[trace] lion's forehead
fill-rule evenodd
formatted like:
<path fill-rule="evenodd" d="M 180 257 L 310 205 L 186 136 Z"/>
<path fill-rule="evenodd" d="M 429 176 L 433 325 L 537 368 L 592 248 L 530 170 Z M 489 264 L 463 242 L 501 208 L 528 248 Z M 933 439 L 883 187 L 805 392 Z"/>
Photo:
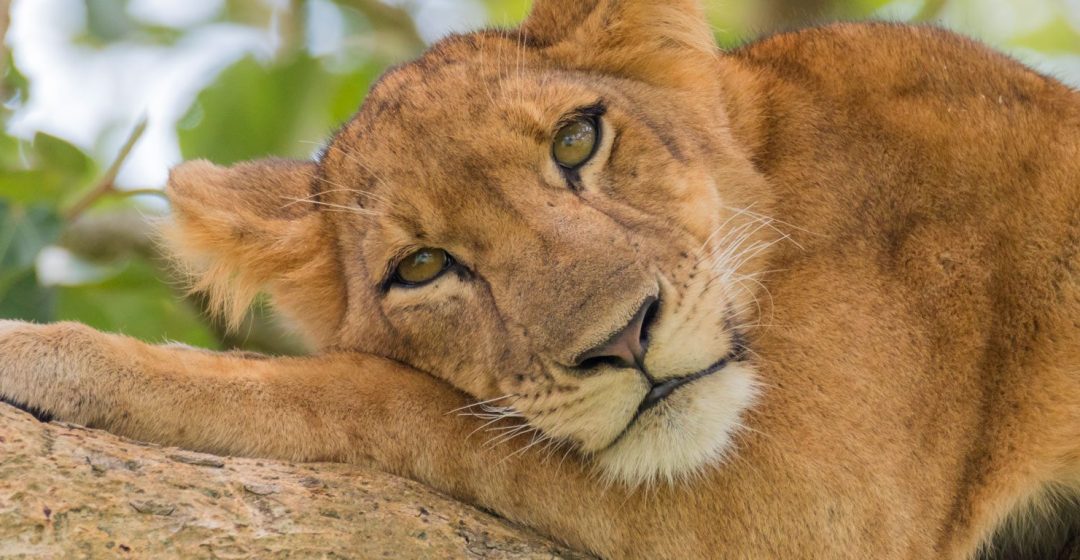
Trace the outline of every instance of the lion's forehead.
<path fill-rule="evenodd" d="M 376 125 L 383 121 L 414 116 L 438 116 L 455 120 L 481 117 L 480 109 L 490 108 L 503 90 L 506 82 L 519 79 L 527 74 L 535 55 L 501 39 L 475 40 L 477 34 L 452 36 L 438 44 L 418 59 L 398 66 L 381 76 L 371 89 L 354 120 L 362 124 Z"/>
<path fill-rule="evenodd" d="M 399 66 L 385 74 L 375 83 L 356 115 L 342 128 L 334 142 L 355 146 L 357 151 L 366 155 L 386 150 L 391 155 L 408 154 L 416 159 L 413 164 L 440 160 L 439 155 L 507 157 L 500 149 L 522 148 L 546 141 L 554 125 L 566 112 L 598 101 L 597 88 L 603 81 L 558 69 L 558 65 L 498 32 L 481 32 L 447 38 L 417 60 Z"/>

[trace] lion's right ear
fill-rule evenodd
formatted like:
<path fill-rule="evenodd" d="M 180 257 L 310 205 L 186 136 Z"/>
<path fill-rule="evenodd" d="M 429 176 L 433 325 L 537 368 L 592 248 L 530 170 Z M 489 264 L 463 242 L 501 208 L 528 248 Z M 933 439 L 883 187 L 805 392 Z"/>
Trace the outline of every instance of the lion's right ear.
<path fill-rule="evenodd" d="M 207 293 L 213 310 L 222 314 L 231 328 L 238 326 L 255 296 L 262 291 L 269 293 L 276 308 L 296 323 L 302 333 L 316 346 L 328 345 L 341 318 L 344 286 L 334 248 L 333 231 L 317 204 L 317 169 L 315 163 L 275 159 L 267 159 L 223 167 L 204 161 L 187 162 L 174 168 L 170 175 L 167 191 L 173 210 L 172 220 L 163 228 L 164 239 L 172 253 L 194 280 L 193 289 Z"/>
<path fill-rule="evenodd" d="M 717 61 L 718 53 L 712 31 L 700 0 L 536 0 L 528 16 L 519 28 L 523 41 L 538 47 L 554 62 L 574 69 L 608 73 L 664 87 L 673 87 L 694 90 L 716 86 Z"/>

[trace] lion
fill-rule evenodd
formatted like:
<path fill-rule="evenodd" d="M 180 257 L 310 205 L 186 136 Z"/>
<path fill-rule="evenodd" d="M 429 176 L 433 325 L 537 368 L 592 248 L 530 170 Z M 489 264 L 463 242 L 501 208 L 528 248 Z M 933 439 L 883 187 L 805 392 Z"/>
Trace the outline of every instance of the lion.
<path fill-rule="evenodd" d="M 175 213 L 164 235 L 200 290 L 233 322 L 264 291 L 314 349 L 311 357 L 268 357 L 141 342 L 74 324 L 0 323 L 0 395 L 40 414 L 143 440 L 209 452 L 304 461 L 370 462 L 604 558 L 972 558 L 981 554 L 1040 555 L 1036 547 L 1007 544 L 1015 530 L 1047 518 L 1060 550 L 1077 534 L 1075 499 L 1080 495 L 1080 93 L 968 39 L 931 27 L 878 23 L 842 23 L 773 35 L 727 52 L 718 51 L 700 5 L 692 0 L 538 0 L 520 28 L 453 35 L 380 78 L 357 113 L 313 161 L 269 159 L 223 167 L 197 160 L 174 168 L 167 189 Z"/>

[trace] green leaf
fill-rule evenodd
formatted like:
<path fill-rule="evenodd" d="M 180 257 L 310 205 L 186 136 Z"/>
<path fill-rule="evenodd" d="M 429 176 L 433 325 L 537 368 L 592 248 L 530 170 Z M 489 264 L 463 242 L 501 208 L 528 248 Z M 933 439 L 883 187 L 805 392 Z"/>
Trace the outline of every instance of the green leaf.
<path fill-rule="evenodd" d="M 23 165 L 23 145 L 22 141 L 14 137 L 0 133 L 0 170 L 5 169 L 16 169 Z"/>
<path fill-rule="evenodd" d="M 37 166 L 60 171 L 74 178 L 83 178 L 94 169 L 93 160 L 78 148 L 66 141 L 59 138 L 39 131 L 34 138 L 33 147 L 38 157 Z"/>
<path fill-rule="evenodd" d="M 223 164 L 269 156 L 307 158 L 335 128 L 355 113 L 368 89 L 384 67 L 373 59 L 350 71 L 341 73 L 329 70 L 324 60 L 303 56 L 297 56 L 282 64 L 266 67 L 251 59 L 245 59 L 224 72 L 215 85 L 203 92 L 181 122 L 179 132 L 182 154 L 186 159 L 205 158 Z"/>
<path fill-rule="evenodd" d="M 0 198 L 0 318 L 10 318 L 43 322 L 53 319 L 54 291 L 39 285 L 34 266 L 39 252 L 58 238 L 60 227 L 60 218 L 47 208 L 16 205 Z"/>
<path fill-rule="evenodd" d="M 28 81 L 15 64 L 14 57 L 9 49 L 4 55 L 5 59 L 5 71 L 2 77 L 3 89 L 10 97 L 3 102 L 7 107 L 0 108 L 0 111 L 20 105 L 26 98 L 29 87 Z"/>
<path fill-rule="evenodd" d="M 21 160 L 18 143 L 8 139 L 0 140 L 0 198 L 25 205 L 42 204 L 56 209 L 63 200 L 89 183 L 95 170 L 93 160 L 78 148 L 59 138 L 43 133 L 37 133 L 29 147 L 28 157 L 32 167 L 26 168 Z"/>
<path fill-rule="evenodd" d="M 65 184 L 64 177 L 59 173 L 52 171 L 37 169 L 35 170 L 27 170 L 5 171 L 0 174 L 0 198 L 26 205 L 38 203 L 56 203 L 62 196 Z"/>
<path fill-rule="evenodd" d="M 845 4 L 841 4 L 840 9 L 841 13 L 848 17 L 866 17 L 872 15 L 886 6 L 892 4 L 895 0 L 854 0 Z"/>
<path fill-rule="evenodd" d="M 367 92 L 375 80 L 385 68 L 381 64 L 370 62 L 355 71 L 350 73 L 333 75 L 338 84 L 326 106 L 327 110 L 326 119 L 328 126 L 333 126 L 349 119 L 357 112 Z"/>
<path fill-rule="evenodd" d="M 179 131 L 181 149 L 185 159 L 206 158 L 222 165 L 269 155 L 293 156 L 306 155 L 310 150 L 299 142 L 298 133 L 310 107 L 308 101 L 313 91 L 325 96 L 320 90 L 325 84 L 317 62 L 306 56 L 298 56 L 287 63 L 266 68 L 251 58 L 244 59 L 226 70 L 212 86 L 200 94 L 192 111 L 203 111 L 204 117 L 189 129 Z"/>
<path fill-rule="evenodd" d="M 104 331 L 121 333 L 152 343 L 174 341 L 209 348 L 217 347 L 217 341 L 192 307 L 173 293 L 158 276 L 154 268 L 144 261 L 134 259 L 116 276 L 95 284 L 58 288 L 56 315 L 59 320 L 75 320 Z"/>
<path fill-rule="evenodd" d="M 0 274 L 10 271 L 24 269 L 32 267 L 39 252 L 45 247 L 53 243 L 59 236 L 61 221 L 55 212 L 41 207 L 27 207 L 12 204 L 0 198 Z"/>
<path fill-rule="evenodd" d="M 126 8 L 126 2 L 122 0 L 85 0 L 86 6 L 88 39 L 105 44 L 120 41 L 127 38 L 134 30 L 135 24 L 128 14 Z"/>
<path fill-rule="evenodd" d="M 1009 46 L 1032 49 L 1046 53 L 1075 53 L 1080 52 L 1080 33 L 1064 18 L 1058 17 L 1039 30 L 1014 38 L 1009 42 Z"/>
<path fill-rule="evenodd" d="M 515 25 L 521 22 L 528 13 L 531 3 L 526 0 L 483 0 L 489 16 L 489 22 L 494 25 L 502 27 Z"/>
<path fill-rule="evenodd" d="M 55 320 L 55 290 L 41 286 L 32 267 L 0 273 L 0 318 L 13 319 L 43 323 Z"/>

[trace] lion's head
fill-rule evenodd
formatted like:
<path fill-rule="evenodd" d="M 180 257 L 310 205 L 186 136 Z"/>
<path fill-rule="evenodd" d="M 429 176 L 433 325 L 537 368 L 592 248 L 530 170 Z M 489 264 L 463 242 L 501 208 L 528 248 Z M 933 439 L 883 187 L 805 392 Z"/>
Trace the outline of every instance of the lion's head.
<path fill-rule="evenodd" d="M 755 170 L 726 101 L 738 95 L 723 79 L 709 27 L 695 2 L 540 0 L 520 29 L 487 31 L 446 38 L 416 61 L 392 70 L 374 87 L 357 115 L 336 134 L 317 162 L 257 161 L 224 168 L 197 161 L 175 168 L 168 187 L 176 213 L 170 240 L 217 302 L 232 315 L 240 314 L 257 290 L 265 290 L 318 349 L 375 352 L 425 370 L 486 403 L 489 414 L 523 417 L 538 442 L 565 442 L 595 461 L 610 478 L 632 483 L 690 475 L 722 455 L 755 391 L 746 337 L 758 314 L 757 277 L 775 235 L 766 217 L 769 205 L 764 179 Z"/>

